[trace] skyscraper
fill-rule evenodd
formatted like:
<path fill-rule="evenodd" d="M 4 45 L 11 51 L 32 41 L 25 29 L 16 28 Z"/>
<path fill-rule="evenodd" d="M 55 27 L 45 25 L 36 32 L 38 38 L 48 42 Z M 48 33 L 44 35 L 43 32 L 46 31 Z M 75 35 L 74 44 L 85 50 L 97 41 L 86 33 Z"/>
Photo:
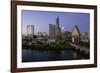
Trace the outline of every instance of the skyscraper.
<path fill-rule="evenodd" d="M 27 36 L 28 36 L 32 38 L 33 38 L 34 32 L 34 25 L 27 25 Z"/>
<path fill-rule="evenodd" d="M 56 40 L 60 40 L 61 38 L 61 28 L 59 26 L 59 17 L 57 17 L 56 20 Z"/>
<path fill-rule="evenodd" d="M 59 16 L 58 18 L 57 16 L 56 21 L 57 28 L 59 28 Z"/>
<path fill-rule="evenodd" d="M 53 24 L 49 24 L 49 38 L 52 39 L 56 39 L 56 25 Z"/>
<path fill-rule="evenodd" d="M 79 42 L 80 40 L 80 38 L 81 34 L 77 25 L 75 25 L 72 30 L 72 42 Z"/>
<path fill-rule="evenodd" d="M 56 20 L 56 24 L 55 25 L 53 24 L 49 24 L 49 38 L 51 39 L 60 40 L 61 38 L 61 28 L 59 26 L 59 17 L 57 17 Z"/>

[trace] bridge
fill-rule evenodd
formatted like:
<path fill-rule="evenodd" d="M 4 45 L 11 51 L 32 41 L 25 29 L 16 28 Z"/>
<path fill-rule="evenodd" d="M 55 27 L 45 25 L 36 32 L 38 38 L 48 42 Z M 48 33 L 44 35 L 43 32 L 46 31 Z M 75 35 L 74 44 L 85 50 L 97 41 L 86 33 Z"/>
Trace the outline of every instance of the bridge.
<path fill-rule="evenodd" d="M 76 50 L 84 51 L 87 55 L 90 51 L 89 50 L 89 48 L 82 46 L 69 42 L 69 44 L 74 47 L 75 47 Z"/>

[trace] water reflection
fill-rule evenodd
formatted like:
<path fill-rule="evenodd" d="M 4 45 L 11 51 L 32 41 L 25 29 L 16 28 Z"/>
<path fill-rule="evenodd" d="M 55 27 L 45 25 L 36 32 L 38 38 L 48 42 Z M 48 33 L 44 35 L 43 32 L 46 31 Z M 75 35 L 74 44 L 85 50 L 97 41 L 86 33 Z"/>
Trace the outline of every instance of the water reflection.
<path fill-rule="evenodd" d="M 44 61 L 50 61 L 63 60 L 71 60 L 78 59 L 82 59 L 81 55 L 80 57 L 79 55 L 79 53 L 78 55 L 75 51 L 69 50 L 65 51 L 65 50 L 56 51 L 52 50 L 44 50 L 46 51 L 42 50 L 44 51 L 38 50 L 24 49 L 22 51 L 22 62 L 31 62 Z"/>

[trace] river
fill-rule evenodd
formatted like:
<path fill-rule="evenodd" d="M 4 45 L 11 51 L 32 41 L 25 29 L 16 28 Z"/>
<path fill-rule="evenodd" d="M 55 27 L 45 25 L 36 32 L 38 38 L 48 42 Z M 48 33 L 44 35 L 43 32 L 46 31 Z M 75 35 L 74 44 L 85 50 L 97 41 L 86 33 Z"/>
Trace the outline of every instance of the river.
<path fill-rule="evenodd" d="M 25 49 L 23 49 L 22 52 L 22 62 L 32 62 L 45 61 L 52 61 L 65 60 L 73 60 L 77 59 L 77 55 L 78 57 L 78 59 L 82 59 L 82 56 L 80 56 L 75 52 L 71 50 L 61 50 L 57 51 L 53 50 L 42 50 L 44 51 L 39 50 Z"/>

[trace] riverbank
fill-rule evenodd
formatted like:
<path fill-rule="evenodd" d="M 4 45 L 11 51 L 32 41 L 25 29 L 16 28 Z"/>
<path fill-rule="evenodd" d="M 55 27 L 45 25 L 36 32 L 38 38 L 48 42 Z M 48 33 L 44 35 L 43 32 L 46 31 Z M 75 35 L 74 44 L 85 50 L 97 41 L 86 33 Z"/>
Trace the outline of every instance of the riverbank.
<path fill-rule="evenodd" d="M 34 42 L 30 45 L 25 44 L 27 45 L 22 45 L 22 48 L 24 48 L 36 50 L 75 50 L 75 47 L 72 46 L 67 42 L 60 43 L 62 42 L 58 43 L 48 43 L 37 41 L 39 42 Z"/>

